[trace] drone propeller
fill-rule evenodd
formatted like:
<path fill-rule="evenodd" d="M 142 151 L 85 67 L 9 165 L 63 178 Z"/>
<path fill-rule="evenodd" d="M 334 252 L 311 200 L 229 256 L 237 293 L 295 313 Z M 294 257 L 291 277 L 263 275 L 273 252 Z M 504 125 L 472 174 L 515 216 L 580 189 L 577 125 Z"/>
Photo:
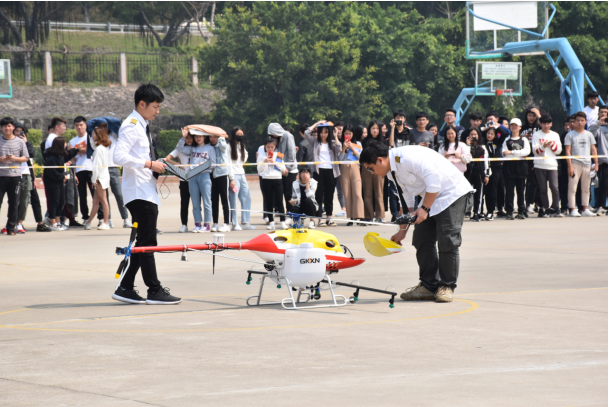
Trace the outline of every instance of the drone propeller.
<path fill-rule="evenodd" d="M 316 219 L 325 220 L 329 220 L 341 222 L 349 222 L 361 224 L 367 224 L 377 226 L 388 226 L 393 227 L 396 225 L 401 225 L 403 224 L 410 225 L 414 223 L 417 216 L 403 215 L 397 218 L 394 223 L 380 223 L 356 220 L 335 218 L 328 218 L 288 212 L 289 213 L 282 213 L 266 211 L 247 210 L 241 209 L 232 209 L 231 207 L 230 211 L 243 211 L 253 213 L 258 213 L 271 214 L 275 216 L 283 216 L 298 220 L 302 218 Z"/>

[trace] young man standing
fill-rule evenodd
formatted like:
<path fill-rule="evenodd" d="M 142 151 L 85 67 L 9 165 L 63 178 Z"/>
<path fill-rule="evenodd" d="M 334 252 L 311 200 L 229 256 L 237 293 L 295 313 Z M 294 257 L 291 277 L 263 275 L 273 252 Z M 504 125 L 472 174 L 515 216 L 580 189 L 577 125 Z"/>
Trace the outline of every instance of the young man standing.
<path fill-rule="evenodd" d="M 85 222 L 87 221 L 90 213 L 87 201 L 87 188 L 90 192 L 93 199 L 94 193 L 91 182 L 92 172 L 92 160 L 87 157 L 86 151 L 83 152 L 79 152 L 75 158 L 76 162 L 75 174 L 78 181 L 78 192 L 80 203 L 80 211 Z M 83 116 L 79 116 L 74 119 L 74 127 L 78 135 L 69 141 L 69 148 L 76 148 L 77 145 L 87 141 L 87 127 L 86 120 Z M 81 227 L 84 225 L 70 221 L 69 227 Z"/>
<path fill-rule="evenodd" d="M 56 137 L 61 136 L 65 133 L 66 129 L 66 121 L 62 118 L 54 117 L 51 121 L 49 133 L 45 142 L 44 150 L 45 150 L 51 147 L 53 141 Z"/>
<path fill-rule="evenodd" d="M 391 128 L 389 136 L 389 147 L 400 147 L 408 145 L 408 138 L 410 134 L 410 129 L 406 125 L 406 114 L 403 110 L 399 109 L 393 112 L 393 118 L 390 122 L 390 126 Z"/>
<path fill-rule="evenodd" d="M 568 186 L 569 178 L 567 170 L 567 163 L 566 159 L 560 159 L 558 163 L 559 191 L 560 199 L 560 210 L 562 215 L 569 215 L 568 204 Z M 561 144 L 563 148 L 560 156 L 566 156 L 566 150 L 564 147 L 564 143 L 566 136 L 573 128 L 574 118 L 573 116 L 567 116 L 563 123 L 564 131 L 560 135 Z"/>
<path fill-rule="evenodd" d="M 560 213 L 558 183 L 558 163 L 555 157 L 560 154 L 562 150 L 562 146 L 559 135 L 551 130 L 552 124 L 552 117 L 546 114 L 540 117 L 539 122 L 542 129 L 533 134 L 532 143 L 532 147 L 535 157 L 543 157 L 546 159 L 539 159 L 534 161 L 534 171 L 540 191 L 541 199 L 543 207 L 539 209 L 538 217 L 544 218 L 551 217 L 561 217 L 565 216 Z M 552 205 L 550 208 L 548 193 L 548 181 L 552 195 Z"/>
<path fill-rule="evenodd" d="M 596 137 L 598 156 L 608 155 L 608 106 L 600 106 L 599 111 L 598 120 L 593 131 L 591 128 L 591 130 Z M 598 157 L 599 168 L 598 175 L 599 184 L 598 205 L 597 214 L 607 213 L 608 181 L 608 157 Z"/>
<path fill-rule="evenodd" d="M 528 173 L 528 163 L 524 160 L 516 161 L 505 161 L 503 167 L 506 190 L 505 199 L 505 208 L 507 213 L 506 220 L 514 220 L 513 211 L 514 213 L 514 189 L 516 189 L 518 209 L 518 219 L 525 219 L 525 183 Z M 527 157 L 530 153 L 530 145 L 527 138 L 519 136 L 522 125 L 520 119 L 514 118 L 510 123 L 511 137 L 505 140 L 502 149 L 504 157 Z"/>
<path fill-rule="evenodd" d="M 8 116 L 0 120 L 0 125 L 2 129 L 3 135 L 0 139 L 0 205 L 2 202 L 6 193 L 8 197 L 8 219 L 5 228 L 0 232 L 13 236 L 16 234 L 15 228 L 18 222 L 18 214 L 19 206 L 22 169 L 21 164 L 30 160 L 26 144 L 21 138 L 17 137 L 13 134 L 15 127 L 13 119 Z"/>
<path fill-rule="evenodd" d="M 276 151 L 283 154 L 283 162 L 296 162 L 296 151 L 294 138 L 292 134 L 284 129 L 279 123 L 272 123 L 267 127 L 268 134 L 277 140 L 277 144 Z M 292 197 L 291 195 L 292 185 L 298 174 L 298 168 L 297 164 L 285 164 L 286 169 L 282 175 L 282 179 L 284 198 L 286 205 L 286 209 L 288 212 L 292 212 L 292 206 L 289 202 Z"/>
<path fill-rule="evenodd" d="M 594 91 L 590 91 L 587 94 L 588 107 L 587 105 L 583 110 L 586 115 L 588 128 L 593 125 L 598 121 L 599 111 L 599 107 L 597 106 L 599 101 L 599 96 L 598 92 Z"/>
<path fill-rule="evenodd" d="M 157 224 L 159 200 L 156 187 L 157 176 L 165 170 L 165 164 L 157 161 L 157 153 L 150 132 L 148 122 L 154 120 L 164 99 L 163 93 L 153 84 L 143 84 L 135 92 L 135 109 L 123 123 L 119 131 L 119 138 L 112 158 L 116 164 L 123 166 L 122 188 L 127 208 L 131 214 L 133 222 L 138 222 L 136 247 L 157 246 Z M 116 300 L 136 304 L 179 304 L 182 300 L 171 295 L 168 288 L 163 288 L 157 277 L 156 265 L 153 253 L 140 253 L 131 255 L 130 267 L 126 270 L 120 285 L 111 297 Z M 146 301 L 134 289 L 134 279 L 140 267 L 143 279 L 148 288 L 148 293 Z"/>
<path fill-rule="evenodd" d="M 567 169 L 569 177 L 568 196 L 570 216 L 574 217 L 587 216 L 597 216 L 588 209 L 590 193 L 590 172 L 591 162 L 590 158 L 583 158 L 573 159 L 567 158 Z M 582 156 L 597 155 L 596 144 L 594 137 L 589 131 L 585 130 L 587 119 L 586 113 L 582 112 L 577 112 L 575 116 L 574 130 L 570 131 L 565 138 L 565 148 L 567 156 Z M 575 196 L 578 182 L 581 180 L 581 200 L 583 211 L 581 215 L 577 209 Z M 597 173 L 599 169 L 598 158 L 594 158 L 594 169 Z"/>
<path fill-rule="evenodd" d="M 446 109 L 444 118 L 445 122 L 444 128 L 438 134 L 438 143 L 442 143 L 445 137 L 445 133 L 448 126 L 453 125 L 453 127 L 456 120 L 456 110 L 451 108 Z M 458 125 L 455 127 L 457 131 L 457 139 L 461 139 L 461 135 L 465 130 L 462 126 Z"/>
<path fill-rule="evenodd" d="M 418 112 L 415 117 L 416 128 L 411 130 L 408 136 L 409 146 L 417 145 L 434 149 L 434 136 L 431 132 L 426 129 L 426 127 L 429 122 L 427 114 L 423 112 Z"/>

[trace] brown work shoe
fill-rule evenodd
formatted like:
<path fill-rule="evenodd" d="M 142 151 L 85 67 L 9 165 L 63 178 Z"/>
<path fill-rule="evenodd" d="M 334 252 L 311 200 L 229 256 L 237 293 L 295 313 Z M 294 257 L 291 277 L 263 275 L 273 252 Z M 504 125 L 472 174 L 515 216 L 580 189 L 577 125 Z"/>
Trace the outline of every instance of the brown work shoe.
<path fill-rule="evenodd" d="M 438 302 L 452 302 L 453 300 L 453 289 L 449 287 L 442 287 L 440 288 L 439 288 L 435 295 L 435 301 Z"/>
<path fill-rule="evenodd" d="M 434 293 L 429 290 L 420 283 L 417 286 L 406 289 L 406 291 L 399 296 L 405 301 L 434 301 Z"/>

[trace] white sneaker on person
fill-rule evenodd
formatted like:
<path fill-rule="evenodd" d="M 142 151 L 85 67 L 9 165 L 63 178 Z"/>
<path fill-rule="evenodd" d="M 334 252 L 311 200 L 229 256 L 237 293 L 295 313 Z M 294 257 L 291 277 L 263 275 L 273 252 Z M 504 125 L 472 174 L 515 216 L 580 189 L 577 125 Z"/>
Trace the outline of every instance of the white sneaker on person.
<path fill-rule="evenodd" d="M 569 216 L 574 217 L 581 217 L 581 215 L 577 209 L 573 209 L 570 213 Z"/>
<path fill-rule="evenodd" d="M 69 229 L 69 226 L 67 226 L 64 224 L 60 224 L 60 226 L 61 230 L 65 231 Z"/>
<path fill-rule="evenodd" d="M 289 227 L 286 223 L 285 221 L 281 222 L 280 223 L 281 229 L 285 230 L 289 228 Z"/>
<path fill-rule="evenodd" d="M 232 225 L 232 231 L 240 231 L 242 230 L 241 226 L 237 223 L 237 224 Z"/>
<path fill-rule="evenodd" d="M 600 216 L 604 214 L 605 212 L 604 208 L 601 206 L 597 208 L 594 212 L 597 216 Z"/>
<path fill-rule="evenodd" d="M 217 231 L 220 232 L 225 233 L 230 231 L 231 230 L 228 224 L 227 225 L 226 223 L 220 226 L 219 226 Z"/>
<path fill-rule="evenodd" d="M 588 209 L 585 209 L 581 214 L 581 216 L 586 217 L 592 217 L 597 216 L 597 215 Z"/>
<path fill-rule="evenodd" d="M 326 226 L 326 221 L 320 219 L 317 225 L 317 227 L 326 227 L 327 225 Z"/>
<path fill-rule="evenodd" d="M 270 224 L 269 219 L 268 217 L 265 217 L 264 220 L 267 226 L 268 225 Z"/>
<path fill-rule="evenodd" d="M 45 217 L 43 221 L 44 224 L 50 227 L 54 226 L 53 225 L 49 218 L 47 217 Z"/>
<path fill-rule="evenodd" d="M 532 204 L 527 206 L 526 211 L 528 213 L 534 213 L 534 206 Z"/>
<path fill-rule="evenodd" d="M 62 226 L 70 227 L 69 226 L 69 219 L 65 219 L 61 222 Z"/>
<path fill-rule="evenodd" d="M 54 224 L 52 227 L 51 227 L 53 231 L 63 231 L 63 230 L 59 223 Z"/>
<path fill-rule="evenodd" d="M 85 222 L 84 225 L 84 230 L 91 230 L 91 223 L 89 222 Z"/>
<path fill-rule="evenodd" d="M 192 229 L 192 233 L 202 233 L 202 229 L 201 226 L 198 226 L 194 225 L 196 226 Z"/>
<path fill-rule="evenodd" d="M 109 230 L 110 228 L 110 226 L 104 222 L 102 221 L 100 226 L 98 226 L 97 230 Z"/>
<path fill-rule="evenodd" d="M 315 221 L 311 220 L 310 222 L 309 220 L 309 229 L 315 229 L 316 225 L 315 227 Z"/>
<path fill-rule="evenodd" d="M 211 232 L 218 232 L 218 224 L 214 223 L 211 228 Z"/>
<path fill-rule="evenodd" d="M 335 216 L 338 217 L 344 217 L 346 216 L 346 212 L 345 211 L 341 209 Z"/>
<path fill-rule="evenodd" d="M 275 226 L 274 222 L 269 222 L 268 226 L 265 228 L 268 230 L 275 230 Z"/>
<path fill-rule="evenodd" d="M 179 233 L 184 233 L 188 232 L 188 228 L 187 225 L 182 225 L 180 229 L 179 228 Z"/>
<path fill-rule="evenodd" d="M 109 219 L 108 224 L 109 228 L 114 228 L 113 222 L 110 220 Z"/>
<path fill-rule="evenodd" d="M 123 223 L 123 228 L 131 228 L 133 226 L 131 222 L 127 219 L 125 219 Z"/>
<path fill-rule="evenodd" d="M 240 226 L 242 230 L 256 230 L 256 227 L 248 223 L 245 223 Z"/>
<path fill-rule="evenodd" d="M 102 226 L 100 225 L 104 222 L 101 220 L 100 219 L 97 226 L 99 226 L 97 227 Z"/>
<path fill-rule="evenodd" d="M 26 232 L 26 231 L 22 225 L 23 224 L 19 223 L 16 228 L 17 233 L 21 234 L 25 234 Z"/>

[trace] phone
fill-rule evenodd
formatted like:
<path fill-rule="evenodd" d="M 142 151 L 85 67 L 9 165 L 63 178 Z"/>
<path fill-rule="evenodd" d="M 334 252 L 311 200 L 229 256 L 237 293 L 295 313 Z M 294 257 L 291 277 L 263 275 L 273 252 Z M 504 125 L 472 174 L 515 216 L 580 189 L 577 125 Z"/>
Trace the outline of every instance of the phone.
<path fill-rule="evenodd" d="M 345 135 L 345 142 L 350 142 L 351 138 L 351 136 L 349 135 Z"/>
<path fill-rule="evenodd" d="M 487 127 L 490 127 L 495 125 L 494 121 L 491 121 L 487 123 Z"/>
<path fill-rule="evenodd" d="M 269 159 L 273 159 L 274 152 L 268 152 L 268 157 Z"/>
<path fill-rule="evenodd" d="M 399 126 L 400 125 L 404 124 L 403 123 L 403 121 L 399 120 L 395 120 L 394 123 Z"/>

